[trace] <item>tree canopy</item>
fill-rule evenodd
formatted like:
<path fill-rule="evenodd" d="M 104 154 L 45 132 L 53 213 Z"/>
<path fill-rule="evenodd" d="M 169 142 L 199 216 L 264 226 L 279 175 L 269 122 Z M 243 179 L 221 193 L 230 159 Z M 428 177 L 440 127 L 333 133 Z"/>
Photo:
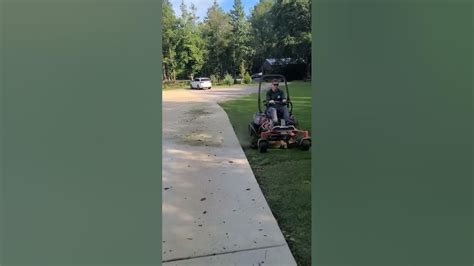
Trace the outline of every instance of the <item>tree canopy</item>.
<path fill-rule="evenodd" d="M 163 35 L 163 80 L 189 79 L 197 75 L 222 77 L 227 74 L 235 76 L 243 76 L 248 72 L 253 73 L 261 71 L 262 64 L 266 58 L 291 58 L 304 62 L 307 66 L 307 74 L 310 74 L 311 50 L 311 0 L 261 0 L 252 10 L 250 15 L 246 18 L 241 0 L 235 0 L 232 9 L 226 14 L 215 0 L 208 10 L 205 18 L 201 22 L 196 15 L 196 7 L 192 4 L 188 7 L 183 0 L 180 6 L 180 16 L 176 15 L 169 0 L 163 0 L 163 15 L 162 19 Z"/>

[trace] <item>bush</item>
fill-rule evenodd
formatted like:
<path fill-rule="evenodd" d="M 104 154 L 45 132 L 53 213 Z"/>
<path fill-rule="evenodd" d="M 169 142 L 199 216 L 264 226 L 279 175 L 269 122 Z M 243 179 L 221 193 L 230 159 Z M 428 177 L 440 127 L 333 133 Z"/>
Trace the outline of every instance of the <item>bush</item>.
<path fill-rule="evenodd" d="M 242 84 L 243 80 L 243 78 L 239 76 L 237 77 L 235 77 L 234 80 L 234 84 Z"/>
<path fill-rule="evenodd" d="M 188 88 L 190 85 L 190 80 L 167 80 L 162 82 L 162 88 L 166 90 L 167 89 L 173 89 L 184 88 Z"/>
<path fill-rule="evenodd" d="M 244 79 L 243 80 L 245 84 L 250 84 L 252 81 L 252 79 L 249 73 L 247 71 L 244 76 Z"/>
<path fill-rule="evenodd" d="M 231 75 L 227 74 L 224 76 L 223 83 L 223 84 L 227 85 L 231 85 L 233 83 L 233 79 Z"/>
<path fill-rule="evenodd" d="M 218 80 L 218 76 L 215 75 L 211 75 L 210 77 L 212 84 L 216 84 L 217 86 L 219 79 Z"/>

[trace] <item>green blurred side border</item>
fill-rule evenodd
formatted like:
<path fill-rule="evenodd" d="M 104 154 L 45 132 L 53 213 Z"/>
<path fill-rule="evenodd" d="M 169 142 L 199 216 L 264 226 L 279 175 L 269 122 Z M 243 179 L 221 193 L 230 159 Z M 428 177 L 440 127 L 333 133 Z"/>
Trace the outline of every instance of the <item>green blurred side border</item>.
<path fill-rule="evenodd" d="M 0 240 L 1 244 L 0 265 L 161 265 L 161 8 L 161 0 L 0 0 L 0 165 Z"/>
<path fill-rule="evenodd" d="M 312 7 L 313 17 L 313 132 L 312 233 L 313 265 L 324 266 L 337 265 L 472 265 L 472 187 L 472 151 L 473 25 L 473 1 L 367 1 L 315 0 Z"/>

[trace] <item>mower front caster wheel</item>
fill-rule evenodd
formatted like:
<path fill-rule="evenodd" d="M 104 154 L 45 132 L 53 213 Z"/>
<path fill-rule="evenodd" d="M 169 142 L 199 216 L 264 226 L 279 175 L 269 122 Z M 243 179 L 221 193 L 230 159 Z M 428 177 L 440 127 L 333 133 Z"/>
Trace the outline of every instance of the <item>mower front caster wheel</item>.
<path fill-rule="evenodd" d="M 306 151 L 308 151 L 311 145 L 311 144 L 310 140 L 306 139 L 302 140 L 302 141 L 300 145 L 301 150 Z"/>
<path fill-rule="evenodd" d="M 260 153 L 264 153 L 267 152 L 268 146 L 268 142 L 266 141 L 259 141 L 258 144 L 258 149 Z"/>

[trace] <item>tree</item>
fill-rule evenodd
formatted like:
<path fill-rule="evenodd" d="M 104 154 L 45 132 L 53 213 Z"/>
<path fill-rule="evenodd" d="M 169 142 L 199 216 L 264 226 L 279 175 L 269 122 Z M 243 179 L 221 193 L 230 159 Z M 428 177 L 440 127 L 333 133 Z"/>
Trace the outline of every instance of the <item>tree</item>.
<path fill-rule="evenodd" d="M 251 46 L 255 48 L 255 53 L 252 59 L 252 72 L 259 72 L 262 62 L 267 58 L 275 57 L 274 51 L 279 33 L 278 29 L 275 28 L 273 24 L 273 19 L 272 8 L 274 4 L 274 0 L 261 0 L 253 9 L 249 20 L 251 25 Z"/>
<path fill-rule="evenodd" d="M 234 0 L 233 8 L 230 12 L 230 22 L 232 26 L 232 39 L 231 56 L 233 60 L 232 69 L 235 76 L 239 67 L 242 63 L 247 64 L 250 58 L 253 54 L 253 50 L 250 46 L 250 30 L 248 21 L 246 20 L 241 0 Z"/>
<path fill-rule="evenodd" d="M 177 19 L 172 8 L 171 3 L 167 0 L 163 0 L 162 17 L 162 41 L 163 73 L 163 80 L 176 80 L 176 67 L 177 69 L 176 52 L 175 52 L 177 41 L 177 37 L 176 33 L 177 27 Z"/>
<path fill-rule="evenodd" d="M 195 14 L 196 8 L 191 5 L 191 12 L 188 12 L 187 7 L 183 0 L 180 6 L 181 12 L 181 16 L 178 21 L 177 33 L 178 39 L 176 47 L 176 56 L 178 68 L 178 75 L 182 78 L 191 78 L 200 71 L 204 63 L 205 49 L 205 43 L 201 36 L 197 22 L 197 18 Z"/>
<path fill-rule="evenodd" d="M 179 18 L 175 15 L 170 0 L 163 0 L 163 80 L 174 80 L 178 78 L 191 78 L 197 74 L 209 76 L 214 75 L 221 77 L 228 73 L 243 76 L 249 70 L 258 71 L 266 58 L 291 58 L 304 61 L 307 67 L 306 71 L 309 77 L 311 65 L 311 0 L 261 0 L 253 9 L 249 18 L 245 16 L 241 0 L 234 0 L 233 8 L 229 13 L 225 13 L 215 0 L 212 6 L 208 10 L 203 22 L 199 22 L 196 13 L 196 6 L 192 4 L 188 7 L 185 3 L 181 1 Z"/>
<path fill-rule="evenodd" d="M 277 39 L 276 44 L 275 51 L 277 55 L 299 59 L 303 59 L 308 67 L 307 68 L 307 75 L 310 75 L 311 49 L 311 0 L 305 0 L 291 1 L 285 0 L 277 0 L 270 11 L 273 15 L 273 26 L 279 30 L 280 38 Z"/>
<path fill-rule="evenodd" d="M 203 71 L 206 75 L 217 74 L 222 77 L 226 72 L 230 72 L 230 66 L 232 62 L 228 55 L 229 55 L 230 49 L 232 29 L 229 18 L 218 4 L 216 0 L 214 0 L 213 5 L 208 9 L 206 17 L 202 26 L 202 30 L 203 38 L 206 42 L 206 49 L 208 53 L 206 57 L 206 62 Z"/>
<path fill-rule="evenodd" d="M 239 72 L 241 73 L 239 73 L 242 78 L 245 76 L 246 70 L 245 63 L 242 61 L 240 65 Z"/>

